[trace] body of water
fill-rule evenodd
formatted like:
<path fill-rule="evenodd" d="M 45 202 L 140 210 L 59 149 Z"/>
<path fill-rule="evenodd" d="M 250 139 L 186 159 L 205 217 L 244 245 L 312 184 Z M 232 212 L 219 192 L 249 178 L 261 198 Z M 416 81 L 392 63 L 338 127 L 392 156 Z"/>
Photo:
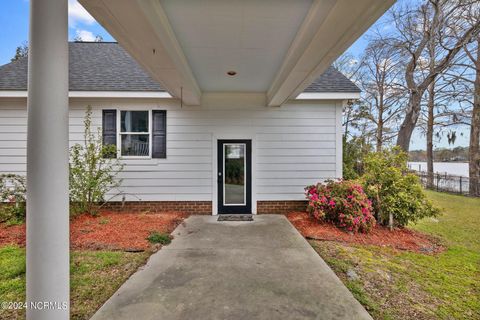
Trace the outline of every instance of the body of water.
<path fill-rule="evenodd" d="M 469 167 L 467 162 L 434 162 L 434 173 L 443 173 L 468 177 L 469 173 Z M 407 162 L 410 169 L 418 171 L 427 171 L 427 162 Z"/>

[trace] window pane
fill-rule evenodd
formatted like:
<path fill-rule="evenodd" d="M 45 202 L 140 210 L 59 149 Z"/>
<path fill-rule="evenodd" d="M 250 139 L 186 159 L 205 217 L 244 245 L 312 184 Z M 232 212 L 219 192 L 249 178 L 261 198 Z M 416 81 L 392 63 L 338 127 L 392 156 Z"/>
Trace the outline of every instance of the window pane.
<path fill-rule="evenodd" d="M 148 122 L 148 111 L 121 111 L 121 132 L 149 132 L 148 127 L 149 129 Z"/>
<path fill-rule="evenodd" d="M 128 134 L 124 135 L 121 135 L 121 156 L 149 156 L 149 135 L 139 134 L 141 135 L 133 135 Z"/>
<path fill-rule="evenodd" d="M 225 170 L 224 175 L 224 204 L 246 204 L 245 193 L 245 144 L 224 144 L 224 166 Z"/>

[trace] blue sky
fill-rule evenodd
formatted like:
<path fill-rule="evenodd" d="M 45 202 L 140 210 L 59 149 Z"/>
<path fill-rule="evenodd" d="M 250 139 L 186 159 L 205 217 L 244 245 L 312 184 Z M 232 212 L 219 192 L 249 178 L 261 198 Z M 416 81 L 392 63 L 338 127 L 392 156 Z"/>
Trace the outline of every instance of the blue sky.
<path fill-rule="evenodd" d="M 16 48 L 28 39 L 29 7 L 29 1 L 25 0 L 1 0 L 0 3 L 0 65 L 8 63 L 15 53 Z M 88 13 L 76 0 L 69 0 L 69 40 L 73 40 L 79 34 L 82 39 L 86 41 L 94 39 L 96 35 L 100 35 L 105 41 L 115 41 Z"/>
<path fill-rule="evenodd" d="M 28 40 L 29 0 L 0 0 L 0 65 L 8 63 L 15 53 L 17 47 Z M 69 0 L 69 40 L 73 40 L 76 36 L 80 36 L 84 41 L 89 41 L 94 39 L 98 35 L 102 37 L 104 41 L 115 41 L 88 13 L 76 0 Z M 359 56 L 367 44 L 368 31 L 347 50 L 355 56 Z M 411 149 L 425 149 L 425 137 L 416 132 L 412 138 Z M 455 146 L 468 146 L 468 130 L 464 128 L 458 132 Z M 449 147 L 445 139 L 436 142 L 436 146 L 441 147 Z"/>

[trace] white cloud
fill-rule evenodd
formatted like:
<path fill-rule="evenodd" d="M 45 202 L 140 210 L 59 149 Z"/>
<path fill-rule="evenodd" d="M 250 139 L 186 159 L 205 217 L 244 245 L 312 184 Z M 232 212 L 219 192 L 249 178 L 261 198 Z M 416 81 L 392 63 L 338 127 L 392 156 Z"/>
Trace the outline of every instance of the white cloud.
<path fill-rule="evenodd" d="M 83 41 L 95 41 L 96 38 L 92 32 L 85 30 L 78 30 L 77 28 L 76 33 L 76 37 L 82 38 L 80 39 Z"/>
<path fill-rule="evenodd" d="M 357 59 L 353 58 L 352 58 L 348 60 L 348 64 L 351 66 L 354 66 L 358 64 L 359 62 Z"/>
<path fill-rule="evenodd" d="M 69 24 L 71 27 L 75 27 L 79 22 L 84 23 L 90 25 L 94 23 L 95 23 L 95 19 L 91 16 L 77 0 L 68 0 L 68 12 Z"/>

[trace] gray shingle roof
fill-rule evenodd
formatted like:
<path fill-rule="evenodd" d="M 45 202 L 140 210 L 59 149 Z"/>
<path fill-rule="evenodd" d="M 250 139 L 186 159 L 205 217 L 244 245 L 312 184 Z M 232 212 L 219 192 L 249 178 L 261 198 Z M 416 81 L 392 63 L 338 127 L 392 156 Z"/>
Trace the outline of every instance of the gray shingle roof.
<path fill-rule="evenodd" d="M 116 43 L 106 42 L 70 42 L 69 47 L 69 86 L 71 91 L 165 91 L 156 81 L 152 79 L 124 49 Z M 332 67 L 329 67 L 326 72 L 310 85 L 304 92 L 360 92 L 360 89 L 342 74 Z M 0 90 L 27 90 L 27 77 L 28 59 L 24 58 L 0 67 Z"/>
<path fill-rule="evenodd" d="M 132 57 L 120 46 L 116 43 L 102 42 L 71 42 L 69 45 L 69 87 L 71 91 L 164 91 L 164 89 L 144 71 Z M 27 77 L 28 59 L 23 58 L 19 60 L 2 66 L 0 66 L 0 90 L 27 90 Z"/>
<path fill-rule="evenodd" d="M 331 65 L 326 71 L 309 86 L 303 92 L 316 92 L 320 93 L 337 92 L 361 92 L 361 90 L 351 81 L 340 72 L 333 67 Z"/>

